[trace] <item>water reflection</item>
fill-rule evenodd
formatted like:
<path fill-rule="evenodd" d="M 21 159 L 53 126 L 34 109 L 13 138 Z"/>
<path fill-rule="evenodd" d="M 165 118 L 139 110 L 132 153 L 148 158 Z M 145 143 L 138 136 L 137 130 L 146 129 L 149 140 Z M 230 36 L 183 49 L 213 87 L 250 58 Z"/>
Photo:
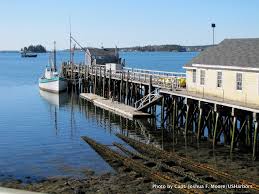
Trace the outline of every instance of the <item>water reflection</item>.
<path fill-rule="evenodd" d="M 58 107 L 63 106 L 61 105 L 67 104 L 69 99 L 68 95 L 69 94 L 65 92 L 63 93 L 59 93 L 61 94 L 46 92 L 48 91 L 39 90 L 40 96 L 46 101 L 50 104 L 55 106 Z"/>

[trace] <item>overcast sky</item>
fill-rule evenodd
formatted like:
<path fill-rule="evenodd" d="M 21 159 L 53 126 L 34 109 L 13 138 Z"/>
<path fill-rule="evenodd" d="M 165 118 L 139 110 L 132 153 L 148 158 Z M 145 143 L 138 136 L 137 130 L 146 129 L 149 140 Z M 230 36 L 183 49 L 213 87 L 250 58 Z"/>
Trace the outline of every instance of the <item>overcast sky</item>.
<path fill-rule="evenodd" d="M 72 34 L 83 46 L 106 47 L 123 47 L 140 45 L 161 44 L 202 45 L 212 43 L 212 36 L 211 23 L 216 22 L 215 36 L 216 44 L 226 38 L 236 38 L 259 37 L 259 0 L 0 0 L 0 50 L 18 50 L 22 47 L 32 44 L 41 44 L 49 49 L 52 48 L 53 41 L 56 40 L 58 49 L 69 48 L 69 17 L 71 17 L 72 29 Z"/>

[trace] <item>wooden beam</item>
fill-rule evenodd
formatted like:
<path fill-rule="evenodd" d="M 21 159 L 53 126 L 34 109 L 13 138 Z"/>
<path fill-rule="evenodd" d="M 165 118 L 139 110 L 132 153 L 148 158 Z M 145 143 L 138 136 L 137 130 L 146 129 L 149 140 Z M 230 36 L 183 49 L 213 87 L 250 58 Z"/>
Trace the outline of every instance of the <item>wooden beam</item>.
<path fill-rule="evenodd" d="M 258 116 L 255 112 L 253 115 L 254 119 L 254 126 L 255 124 L 254 130 L 254 134 L 253 149 L 253 160 L 257 159 L 256 158 L 256 150 L 257 152 L 256 148 L 257 142 L 257 137 L 258 133 L 257 135 L 258 131 L 258 119 L 259 121 Z"/>

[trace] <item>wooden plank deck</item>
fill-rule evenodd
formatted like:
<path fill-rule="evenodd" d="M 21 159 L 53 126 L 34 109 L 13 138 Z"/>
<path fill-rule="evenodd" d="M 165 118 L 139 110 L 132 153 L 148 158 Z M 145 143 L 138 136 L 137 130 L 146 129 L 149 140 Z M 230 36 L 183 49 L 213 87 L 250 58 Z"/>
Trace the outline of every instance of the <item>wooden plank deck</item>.
<path fill-rule="evenodd" d="M 132 120 L 136 118 L 141 118 L 145 117 L 145 118 L 153 116 L 150 114 L 139 111 L 132 107 L 116 101 L 112 101 L 112 100 L 101 97 L 101 96 L 90 93 L 82 93 L 81 92 L 80 97 L 87 100 L 91 102 L 95 105 L 99 107 L 110 111 L 116 114 L 120 115 L 129 119 Z"/>

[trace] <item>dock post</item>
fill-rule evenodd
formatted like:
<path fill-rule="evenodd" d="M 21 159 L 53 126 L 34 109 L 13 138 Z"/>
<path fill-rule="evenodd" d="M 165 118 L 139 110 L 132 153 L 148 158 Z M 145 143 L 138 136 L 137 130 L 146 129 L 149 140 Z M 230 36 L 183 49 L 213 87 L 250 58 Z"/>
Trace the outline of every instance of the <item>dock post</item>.
<path fill-rule="evenodd" d="M 257 140 L 258 126 L 258 115 L 255 113 L 253 113 L 254 121 L 254 127 L 255 125 L 254 130 L 254 134 L 253 149 L 253 160 L 256 160 L 256 150 L 257 152 L 256 148 L 257 144 Z"/>
<path fill-rule="evenodd" d="M 161 103 L 161 124 L 163 127 L 164 123 L 164 106 L 165 100 L 163 95 Z"/>
<path fill-rule="evenodd" d="M 108 85 L 108 89 L 109 95 L 108 93 L 110 99 L 111 97 L 111 67 L 109 70 L 109 78 Z"/>
<path fill-rule="evenodd" d="M 97 90 L 97 66 L 95 66 L 95 71 L 94 84 L 94 94 L 96 94 Z"/>
<path fill-rule="evenodd" d="M 103 82 L 103 97 L 105 97 L 105 92 L 106 78 L 106 67 L 104 67 L 103 71 L 104 69 Z"/>
<path fill-rule="evenodd" d="M 231 139 L 231 148 L 230 152 L 232 153 L 234 146 L 235 135 L 236 127 L 237 118 L 235 114 L 235 110 L 236 109 L 232 108 L 233 122 L 232 136 Z"/>
<path fill-rule="evenodd" d="M 87 65 L 87 79 L 86 77 L 87 81 L 87 88 L 86 92 L 90 92 L 90 88 L 89 75 L 89 65 Z"/>
<path fill-rule="evenodd" d="M 83 89 L 84 91 L 82 92 L 86 92 L 86 87 L 87 81 L 86 80 L 87 74 L 86 76 L 87 68 L 85 64 L 84 66 L 84 83 L 83 81 L 84 85 L 83 83 Z"/>
<path fill-rule="evenodd" d="M 201 126 L 202 119 L 203 109 L 201 106 L 201 102 L 199 100 L 199 106 L 198 104 L 199 108 L 199 114 L 198 123 L 197 136 L 197 140 L 199 143 L 200 140 Z"/>
<path fill-rule="evenodd" d="M 113 99 L 112 100 L 116 99 L 116 80 L 114 80 L 113 83 Z M 119 99 L 118 100 L 119 102 Z"/>
<path fill-rule="evenodd" d="M 186 106 L 187 110 L 186 111 L 185 127 L 185 137 L 187 135 L 188 127 L 189 117 L 190 105 L 188 104 L 188 100 L 187 98 Z"/>
<path fill-rule="evenodd" d="M 102 70 L 100 65 L 99 67 L 99 78 L 98 82 L 99 80 L 98 87 L 99 88 L 98 92 L 101 97 L 102 94 L 102 85 L 101 87 L 102 81 L 102 71 L 101 73 Z"/>
<path fill-rule="evenodd" d="M 129 88 L 128 90 L 129 84 L 129 69 L 127 73 L 126 86 L 126 90 L 125 94 L 126 98 L 126 104 L 128 105 L 129 104 L 128 101 L 129 101 L 128 96 L 129 90 L 128 92 Z"/>
<path fill-rule="evenodd" d="M 173 102 L 173 107 L 172 122 L 172 129 L 174 133 L 176 126 L 175 128 L 176 120 L 176 116 L 177 108 L 176 97 L 174 97 Z"/>
<path fill-rule="evenodd" d="M 216 139 L 217 129 L 218 127 L 219 113 L 220 112 L 216 111 L 216 117 L 214 129 L 213 134 L 213 148 L 214 150 L 217 140 Z"/>
<path fill-rule="evenodd" d="M 247 121 L 248 121 L 246 133 L 246 146 L 247 144 L 250 148 L 251 144 L 251 129 L 252 123 L 251 119 L 252 121 L 251 115 L 248 115 Z"/>
<path fill-rule="evenodd" d="M 123 81 L 123 72 L 121 72 L 121 76 L 120 89 L 120 95 L 119 102 L 122 102 L 123 100 L 122 95 Z"/>
<path fill-rule="evenodd" d="M 152 75 L 150 75 L 149 80 L 149 93 L 150 95 L 152 91 Z M 151 96 L 149 95 L 149 102 L 151 102 Z"/>
<path fill-rule="evenodd" d="M 91 73 L 90 77 L 91 81 L 91 93 L 94 93 L 94 74 L 93 67 L 91 64 Z"/>

